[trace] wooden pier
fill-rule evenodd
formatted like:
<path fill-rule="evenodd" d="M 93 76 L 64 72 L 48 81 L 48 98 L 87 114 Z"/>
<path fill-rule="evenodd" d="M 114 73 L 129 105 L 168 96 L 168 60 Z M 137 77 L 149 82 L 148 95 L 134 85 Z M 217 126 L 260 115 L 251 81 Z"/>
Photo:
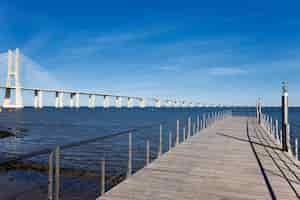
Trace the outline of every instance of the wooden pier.
<path fill-rule="evenodd" d="M 295 199 L 299 199 L 300 187 L 300 164 L 289 155 L 281 150 L 281 148 L 269 133 L 262 127 L 258 125 L 254 117 L 229 117 L 224 120 L 218 121 L 211 127 L 203 130 L 198 134 L 178 145 L 169 152 L 165 154 L 112 189 L 99 198 L 101 200 L 156 200 L 176 200 L 174 199 L 183 200 L 216 199 L 220 200 L 245 199 L 286 199 L 290 200 Z"/>

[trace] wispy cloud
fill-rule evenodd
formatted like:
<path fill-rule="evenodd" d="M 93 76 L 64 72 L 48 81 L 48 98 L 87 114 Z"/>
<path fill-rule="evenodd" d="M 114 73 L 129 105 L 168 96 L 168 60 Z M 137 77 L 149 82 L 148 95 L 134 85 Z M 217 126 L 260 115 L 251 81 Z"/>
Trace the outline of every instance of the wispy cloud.
<path fill-rule="evenodd" d="M 24 52 L 28 55 L 31 55 L 40 52 L 42 48 L 46 48 L 45 47 L 48 43 L 50 39 L 51 35 L 51 31 L 49 30 L 44 30 L 36 34 L 25 43 L 21 49 L 22 49 L 22 52 Z"/>
<path fill-rule="evenodd" d="M 30 58 L 22 54 L 21 53 L 20 62 L 20 69 L 21 85 L 25 87 L 37 87 L 52 88 L 56 88 L 63 85 L 47 70 L 43 67 L 34 61 Z M 4 85 L 6 83 L 7 75 L 7 53 L 1 53 L 0 56 L 0 81 L 1 79 L 0 85 Z"/>
<path fill-rule="evenodd" d="M 178 65 L 161 65 L 159 68 L 160 71 L 173 72 L 178 72 L 180 69 Z"/>
<path fill-rule="evenodd" d="M 142 41 L 149 38 L 163 33 L 168 31 L 170 29 L 162 29 L 164 30 L 150 31 L 146 31 L 112 32 L 108 32 L 103 34 L 93 35 L 92 36 L 87 33 L 85 34 L 80 34 L 72 36 L 63 42 L 63 47 L 60 51 L 60 54 L 65 56 L 72 57 L 72 58 L 86 56 L 103 51 L 120 49 L 126 45 L 131 44 L 129 45 L 135 44 L 139 41 L 142 45 Z M 75 44 L 74 41 L 78 41 Z"/>
<path fill-rule="evenodd" d="M 22 81 L 24 86 L 30 87 L 34 87 L 57 88 L 62 86 L 60 82 L 56 79 L 54 75 L 53 75 L 43 67 L 39 64 L 34 61 L 30 58 L 24 55 L 21 55 L 21 64 L 22 68 L 21 69 L 22 77 L 21 81 Z"/>
<path fill-rule="evenodd" d="M 210 75 L 219 76 L 229 76 L 240 75 L 247 74 L 248 72 L 247 70 L 240 68 L 224 67 L 217 67 L 209 69 L 209 73 Z"/>

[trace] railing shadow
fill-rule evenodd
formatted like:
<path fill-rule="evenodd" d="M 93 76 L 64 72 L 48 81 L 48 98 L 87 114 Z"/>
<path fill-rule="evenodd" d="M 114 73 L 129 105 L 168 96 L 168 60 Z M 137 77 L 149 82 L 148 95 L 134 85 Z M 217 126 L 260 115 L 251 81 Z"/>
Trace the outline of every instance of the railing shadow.
<path fill-rule="evenodd" d="M 240 141 L 250 143 L 250 142 L 256 145 L 257 145 L 268 148 L 276 150 L 278 150 L 282 151 L 282 148 L 276 147 L 277 146 L 272 146 L 257 142 L 252 141 L 252 140 L 241 138 L 234 136 L 222 133 L 217 132 L 216 134 L 222 136 L 226 137 Z"/>

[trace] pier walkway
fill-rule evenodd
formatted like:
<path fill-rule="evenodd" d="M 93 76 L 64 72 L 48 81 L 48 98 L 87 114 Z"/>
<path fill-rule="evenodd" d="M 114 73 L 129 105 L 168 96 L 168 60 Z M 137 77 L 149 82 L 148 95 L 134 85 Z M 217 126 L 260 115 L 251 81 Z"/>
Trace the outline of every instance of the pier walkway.
<path fill-rule="evenodd" d="M 220 200 L 247 199 L 299 199 L 300 187 L 300 165 L 280 149 L 273 138 L 261 127 L 256 122 L 255 118 L 249 117 L 231 117 L 217 122 L 212 127 L 203 130 L 198 134 L 178 145 L 169 152 L 165 154 L 112 189 L 99 198 L 102 200 L 170 200 L 183 200 L 216 199 Z"/>

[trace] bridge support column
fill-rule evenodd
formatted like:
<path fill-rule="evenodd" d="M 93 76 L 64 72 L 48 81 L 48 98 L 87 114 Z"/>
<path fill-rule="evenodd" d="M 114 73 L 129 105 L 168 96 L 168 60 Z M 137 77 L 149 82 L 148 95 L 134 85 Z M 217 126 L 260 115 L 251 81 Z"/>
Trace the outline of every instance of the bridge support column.
<path fill-rule="evenodd" d="M 55 108 L 63 108 L 64 107 L 63 102 L 63 92 L 60 92 L 56 91 L 55 94 Z"/>
<path fill-rule="evenodd" d="M 34 108 L 42 108 L 43 106 L 42 91 L 40 90 L 34 90 Z"/>
<path fill-rule="evenodd" d="M 8 51 L 8 74 L 5 91 L 5 95 L 3 105 L 4 108 L 21 108 L 25 107 L 23 105 L 21 90 L 19 75 L 20 59 L 20 52 L 18 48 L 17 48 L 15 52 L 15 66 L 13 71 L 13 54 L 11 50 Z M 11 82 L 14 77 L 15 85 L 15 102 L 12 106 L 11 101 Z"/>
<path fill-rule="evenodd" d="M 63 98 L 64 93 L 62 92 L 60 92 L 59 95 L 59 108 L 63 108 L 64 107 Z"/>
<path fill-rule="evenodd" d="M 127 106 L 128 108 L 132 108 L 133 100 L 132 98 L 128 97 L 127 100 Z"/>
<path fill-rule="evenodd" d="M 95 108 L 95 95 L 91 94 L 90 93 L 89 98 L 88 107 L 91 108 Z"/>
<path fill-rule="evenodd" d="M 75 93 L 75 106 L 76 108 L 80 108 L 80 94 L 79 93 Z"/>
<path fill-rule="evenodd" d="M 55 94 L 55 108 L 59 108 L 59 92 L 56 91 Z"/>
<path fill-rule="evenodd" d="M 23 104 L 22 96 L 21 91 L 20 80 L 19 76 L 20 60 L 20 52 L 18 48 L 17 48 L 15 52 L 15 80 L 16 88 L 15 93 L 16 91 L 15 96 L 16 100 L 15 105 L 16 108 L 22 108 L 24 107 Z"/>
<path fill-rule="evenodd" d="M 41 108 L 39 109 L 43 108 L 43 92 L 44 91 L 40 90 L 38 92 L 38 108 Z"/>
<path fill-rule="evenodd" d="M 38 90 L 34 90 L 34 108 L 38 108 Z"/>
<path fill-rule="evenodd" d="M 117 96 L 115 102 L 117 108 L 121 108 L 122 106 L 122 97 Z"/>
<path fill-rule="evenodd" d="M 70 93 L 70 108 L 73 108 L 74 106 L 74 99 L 75 93 Z"/>
<path fill-rule="evenodd" d="M 155 102 L 155 106 L 156 108 L 160 108 L 161 106 L 161 101 L 158 99 L 156 99 Z"/>
<path fill-rule="evenodd" d="M 11 107 L 11 89 L 10 88 L 6 88 L 5 91 L 5 95 L 3 105 L 4 108 L 8 108 Z"/>
<path fill-rule="evenodd" d="M 104 108 L 108 108 L 109 106 L 109 97 L 107 96 L 103 96 L 103 106 Z"/>
<path fill-rule="evenodd" d="M 145 107 L 145 99 L 141 98 L 143 99 L 140 99 L 140 107 L 143 108 Z"/>

